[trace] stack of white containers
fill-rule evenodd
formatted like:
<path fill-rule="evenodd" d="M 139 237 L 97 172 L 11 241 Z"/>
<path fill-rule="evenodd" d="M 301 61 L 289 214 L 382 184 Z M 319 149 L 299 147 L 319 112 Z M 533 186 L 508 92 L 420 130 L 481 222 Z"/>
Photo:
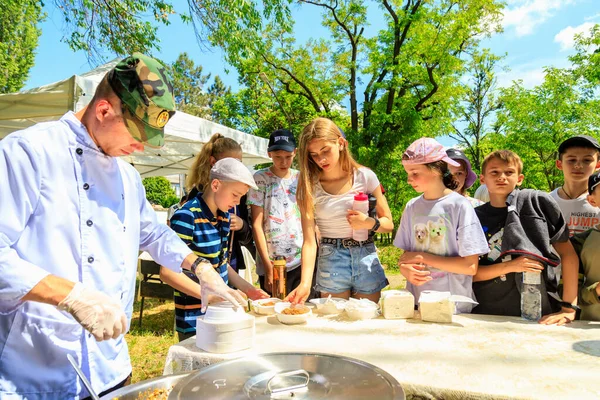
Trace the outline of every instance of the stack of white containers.
<path fill-rule="evenodd" d="M 414 318 L 414 296 L 409 292 L 405 290 L 390 290 L 386 291 L 383 291 L 380 300 L 383 316 L 387 319 L 405 319 Z"/>
<path fill-rule="evenodd" d="M 226 353 L 235 352 L 251 348 L 253 346 L 255 333 L 255 318 L 247 313 L 239 306 L 236 311 L 230 302 L 223 302 L 208 306 L 205 316 L 198 317 L 196 331 L 196 345 L 203 350 L 213 353 Z"/>

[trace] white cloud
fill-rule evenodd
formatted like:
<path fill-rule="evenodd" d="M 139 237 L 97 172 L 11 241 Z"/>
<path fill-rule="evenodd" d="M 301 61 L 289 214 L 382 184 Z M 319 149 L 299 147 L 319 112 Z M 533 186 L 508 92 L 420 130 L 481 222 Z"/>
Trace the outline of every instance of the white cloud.
<path fill-rule="evenodd" d="M 512 85 L 514 81 L 521 80 L 524 87 L 530 89 L 543 83 L 546 74 L 544 70 L 546 66 L 558 68 L 567 68 L 570 64 L 569 60 L 565 58 L 547 58 L 519 64 L 517 60 L 513 60 L 509 71 L 498 71 L 497 76 L 497 83 L 498 87 L 508 87 Z M 511 60 L 507 60 L 508 64 Z"/>
<path fill-rule="evenodd" d="M 522 80 L 523 87 L 530 89 L 543 83 L 545 75 L 543 67 L 518 66 L 507 72 L 502 72 L 498 74 L 498 79 L 497 83 L 498 87 L 510 87 L 513 83 L 513 81 Z"/>
<path fill-rule="evenodd" d="M 585 21 L 592 21 L 600 18 L 600 13 L 590 16 L 584 18 Z"/>
<path fill-rule="evenodd" d="M 533 33 L 535 28 L 543 23 L 554 15 L 558 10 L 576 2 L 578 0 L 509 0 L 504 12 L 503 25 L 505 29 L 514 27 L 516 35 L 519 37 L 528 35 Z"/>
<path fill-rule="evenodd" d="M 589 34 L 590 30 L 595 24 L 592 22 L 587 22 L 575 27 L 569 26 L 561 30 L 554 38 L 554 42 L 559 43 L 562 51 L 566 51 L 572 49 L 574 46 L 574 38 L 576 34 L 585 33 Z"/>

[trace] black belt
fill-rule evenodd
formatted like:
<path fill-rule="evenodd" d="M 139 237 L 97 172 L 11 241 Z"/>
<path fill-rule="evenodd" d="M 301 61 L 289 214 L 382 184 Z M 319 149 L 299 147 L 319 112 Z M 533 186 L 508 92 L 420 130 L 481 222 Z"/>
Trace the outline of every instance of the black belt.
<path fill-rule="evenodd" d="M 372 237 L 371 237 L 364 241 L 359 241 L 349 238 L 344 239 L 336 238 L 321 238 L 320 243 L 325 244 L 329 244 L 337 246 L 341 245 L 347 248 L 352 247 L 360 247 L 374 242 Z"/>

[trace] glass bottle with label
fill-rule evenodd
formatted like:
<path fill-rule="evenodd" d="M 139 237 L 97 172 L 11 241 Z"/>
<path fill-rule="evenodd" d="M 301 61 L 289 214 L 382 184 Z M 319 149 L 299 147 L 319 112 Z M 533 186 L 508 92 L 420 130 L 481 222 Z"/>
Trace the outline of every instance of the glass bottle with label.
<path fill-rule="evenodd" d="M 286 262 L 286 258 L 280 255 L 279 256 L 275 256 L 273 264 L 273 287 L 272 294 L 274 298 L 278 298 L 283 300 L 287 296 L 286 289 L 286 279 L 287 275 Z"/>

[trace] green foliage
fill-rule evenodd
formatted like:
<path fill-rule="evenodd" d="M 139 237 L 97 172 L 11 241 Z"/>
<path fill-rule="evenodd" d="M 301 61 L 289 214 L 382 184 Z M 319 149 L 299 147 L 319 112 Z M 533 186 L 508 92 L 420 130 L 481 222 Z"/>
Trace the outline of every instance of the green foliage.
<path fill-rule="evenodd" d="M 210 78 L 210 74 L 206 75 L 202 75 L 203 67 L 195 64 L 185 52 L 179 55 L 176 61 L 166 67 L 172 80 L 175 100 L 177 109 L 194 116 L 205 118 L 210 116 L 210 110 L 208 106 L 208 97 L 204 89 L 207 83 Z"/>
<path fill-rule="evenodd" d="M 201 65 L 196 65 L 185 52 L 180 54 L 175 62 L 167 66 L 172 82 L 177 109 L 189 114 L 221 123 L 223 119 L 220 105 L 231 93 L 230 87 L 226 86 L 218 75 L 215 76 L 212 84 L 207 88 L 211 75 L 203 75 L 203 69 Z"/>
<path fill-rule="evenodd" d="M 495 147 L 510 149 L 520 155 L 524 162 L 524 186 L 547 191 L 552 190 L 562 184 L 562 173 L 554 166 L 558 156 L 558 145 L 568 137 L 578 134 L 599 135 L 600 119 L 597 112 L 598 101 L 593 92 L 581 86 L 576 74 L 570 69 L 547 68 L 544 83 L 532 89 L 525 89 L 520 81 L 502 91 L 501 99 L 503 107 L 499 113 L 497 122 L 500 133 L 491 139 Z"/>
<path fill-rule="evenodd" d="M 455 121 L 452 125 L 454 132 L 448 136 L 456 140 L 459 146 L 463 148 L 470 159 L 474 171 L 480 171 L 481 162 L 485 156 L 489 152 L 485 140 L 486 136 L 493 131 L 497 111 L 501 106 L 496 89 L 496 69 L 501 58 L 493 54 L 487 48 L 481 51 L 475 50 L 468 64 L 469 81 L 463 87 L 463 97 L 454 110 Z"/>
<path fill-rule="evenodd" d="M 152 204 L 157 204 L 167 208 L 179 201 L 179 199 L 172 188 L 170 183 L 166 177 L 149 177 L 148 178 L 144 178 L 142 182 L 145 188 L 147 200 Z"/>
<path fill-rule="evenodd" d="M 3 0 L 2 9 L 0 16 L 0 94 L 16 92 L 21 89 L 28 77 L 28 73 L 34 62 L 34 51 L 37 46 L 41 32 L 37 25 L 46 17 L 41 10 L 41 3 L 31 0 Z"/>
<path fill-rule="evenodd" d="M 575 72 L 578 77 L 583 77 L 592 88 L 600 83 L 600 25 L 596 24 L 590 31 L 580 34 L 576 36 L 575 44 L 576 54 L 570 57 L 569 58 L 576 68 L 575 67 Z"/>
<path fill-rule="evenodd" d="M 202 38 L 223 49 L 226 59 L 238 72 L 245 89 L 218 102 L 215 107 L 223 121 L 247 132 L 265 136 L 274 129 L 288 127 L 297 135 L 304 125 L 317 116 L 329 117 L 345 130 L 352 150 L 359 162 L 374 169 L 386 187 L 393 211 L 401 209 L 408 197 L 398 156 L 409 143 L 420 136 L 434 136 L 451 133 L 451 108 L 462 91 L 460 80 L 466 69 L 465 54 L 474 52 L 483 37 L 498 30 L 502 3 L 496 0 L 384 1 L 378 6 L 359 0 L 299 1 L 299 6 L 309 8 L 330 33 L 330 39 L 314 38 L 300 43 L 295 36 L 289 0 L 252 0 L 241 2 L 222 0 L 196 1 L 191 16 L 204 28 L 199 33 Z M 366 36 L 370 13 L 380 13 L 386 22 L 370 37 Z M 349 113 L 339 105 L 349 101 Z M 358 86 L 366 83 L 364 93 L 358 93 Z"/>
<path fill-rule="evenodd" d="M 392 273 L 399 273 L 398 261 L 403 252 L 402 250 L 396 247 L 390 242 L 385 243 L 377 242 L 376 245 L 379 259 L 387 274 Z"/>
<path fill-rule="evenodd" d="M 122 56 L 138 51 L 147 54 L 151 54 L 153 50 L 159 50 L 160 39 L 157 34 L 157 26 L 144 17 L 152 14 L 155 22 L 166 25 L 170 23 L 169 16 L 175 13 L 171 3 L 160 0 L 53 0 L 56 7 L 64 14 L 65 28 L 65 35 L 62 40 L 74 51 L 83 50 L 87 55 L 89 60 L 95 62 L 103 60 L 106 51 Z"/>

